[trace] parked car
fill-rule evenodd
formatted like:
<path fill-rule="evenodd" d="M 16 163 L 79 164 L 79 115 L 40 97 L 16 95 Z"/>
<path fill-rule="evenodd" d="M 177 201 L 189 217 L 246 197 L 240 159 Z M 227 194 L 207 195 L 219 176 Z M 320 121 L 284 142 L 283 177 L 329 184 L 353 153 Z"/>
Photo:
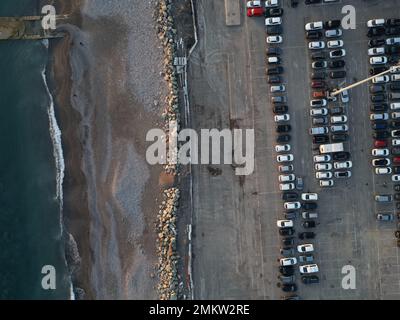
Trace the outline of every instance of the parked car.
<path fill-rule="evenodd" d="M 345 61 L 343 60 L 334 60 L 329 62 L 329 68 L 333 69 L 337 68 L 341 68 L 345 66 Z"/>
<path fill-rule="evenodd" d="M 314 258 L 313 254 L 306 254 L 304 255 L 300 255 L 299 258 L 299 262 L 302 263 L 310 263 L 314 262 Z"/>
<path fill-rule="evenodd" d="M 332 187 L 334 185 L 334 181 L 332 180 L 320 180 L 319 183 L 320 187 Z"/>
<path fill-rule="evenodd" d="M 282 8 L 271 8 L 266 10 L 265 15 L 267 17 L 278 17 L 282 16 L 284 12 Z"/>
<path fill-rule="evenodd" d="M 297 250 L 299 253 L 303 253 L 312 252 L 314 251 L 314 247 L 313 244 L 302 244 L 297 246 Z"/>
<path fill-rule="evenodd" d="M 313 69 L 317 69 L 326 68 L 328 64 L 327 63 L 326 61 L 322 60 L 318 60 L 313 62 L 312 63 L 311 65 Z"/>
<path fill-rule="evenodd" d="M 329 53 L 330 58 L 338 58 L 346 56 L 346 52 L 345 49 L 339 49 L 331 51 Z"/>
<path fill-rule="evenodd" d="M 385 28 L 381 26 L 377 27 L 373 27 L 368 29 L 367 36 L 370 37 L 375 37 L 380 36 L 385 34 Z"/>
<path fill-rule="evenodd" d="M 380 84 L 389 82 L 390 81 L 390 77 L 387 75 L 382 75 L 384 76 L 379 76 L 372 79 L 372 83 L 376 84 Z"/>
<path fill-rule="evenodd" d="M 334 125 L 330 127 L 330 129 L 332 133 L 341 132 L 347 132 L 348 130 L 348 126 L 345 124 L 341 125 Z"/>
<path fill-rule="evenodd" d="M 375 174 L 380 175 L 387 175 L 392 173 L 392 169 L 389 167 L 380 167 L 375 169 Z"/>
<path fill-rule="evenodd" d="M 334 38 L 342 36 L 343 33 L 341 29 L 332 29 L 325 31 L 325 37 L 328 38 Z"/>
<path fill-rule="evenodd" d="M 270 75 L 274 75 L 281 74 L 285 71 L 284 70 L 282 66 L 279 66 L 275 67 L 267 68 L 267 74 Z"/>
<path fill-rule="evenodd" d="M 380 156 L 384 157 L 389 155 L 390 154 L 389 149 L 372 149 L 372 156 Z"/>
<path fill-rule="evenodd" d="M 282 36 L 278 35 L 270 35 L 272 36 L 267 36 L 266 41 L 267 43 L 272 44 L 276 43 L 276 44 L 284 42 L 283 41 L 283 40 Z"/>
<path fill-rule="evenodd" d="M 284 144 L 286 145 L 277 145 L 275 146 L 275 150 L 277 153 L 286 152 L 290 151 L 291 150 L 291 146 L 288 144 Z"/>
<path fill-rule="evenodd" d="M 279 234 L 282 236 L 290 236 L 294 234 L 295 232 L 296 231 L 292 228 L 280 228 L 279 230 Z"/>
<path fill-rule="evenodd" d="M 334 162 L 334 168 L 337 169 L 347 169 L 352 168 L 352 161 L 345 161 L 343 162 Z"/>
<path fill-rule="evenodd" d="M 310 101 L 310 107 L 314 108 L 316 107 L 320 108 L 318 107 L 325 107 L 327 104 L 327 100 L 325 99 L 314 99 Z"/>
<path fill-rule="evenodd" d="M 325 42 L 323 41 L 312 41 L 311 43 L 310 41 L 308 46 L 310 50 L 317 50 L 324 49 L 325 47 Z"/>
<path fill-rule="evenodd" d="M 313 143 L 318 144 L 320 144 L 329 142 L 329 136 L 325 135 L 315 135 L 311 138 L 313 139 Z"/>
<path fill-rule="evenodd" d="M 331 161 L 331 158 L 333 158 L 329 155 L 316 155 L 313 157 L 313 161 L 317 163 L 322 162 L 327 162 Z"/>
<path fill-rule="evenodd" d="M 343 113 L 344 111 L 343 107 L 332 107 L 334 108 L 330 108 L 329 111 L 332 116 L 337 115 L 339 115 Z"/>
<path fill-rule="evenodd" d="M 286 103 L 287 101 L 287 100 L 286 96 L 272 96 L 271 98 L 271 102 L 274 104 L 279 104 Z"/>
<path fill-rule="evenodd" d="M 385 39 L 371 39 L 373 40 L 369 40 L 368 45 L 370 47 L 378 47 L 386 44 L 386 43 Z"/>
<path fill-rule="evenodd" d="M 316 171 L 328 171 L 332 170 L 332 164 L 328 163 L 316 163 L 314 166 Z"/>
<path fill-rule="evenodd" d="M 389 137 L 389 133 L 386 131 L 377 131 L 373 132 L 373 135 L 372 135 L 374 139 L 385 139 Z"/>
<path fill-rule="evenodd" d="M 278 143 L 286 143 L 290 141 L 291 140 L 291 136 L 288 134 L 282 134 L 277 136 L 276 141 Z"/>
<path fill-rule="evenodd" d="M 277 158 L 277 162 L 292 162 L 294 160 L 294 156 L 291 154 L 287 154 L 283 155 L 278 155 Z"/>
<path fill-rule="evenodd" d="M 295 270 L 293 266 L 281 266 L 279 267 L 279 271 L 282 275 L 286 276 L 290 276 L 294 274 Z"/>
<path fill-rule="evenodd" d="M 308 23 L 305 25 L 305 29 L 306 31 L 315 30 L 319 30 L 323 29 L 324 25 L 323 27 L 323 22 L 321 21 L 317 21 L 319 22 L 312 22 Z"/>
<path fill-rule="evenodd" d="M 331 49 L 338 48 L 339 48 L 343 47 L 344 43 L 343 40 L 331 40 L 327 42 L 327 47 Z"/>
<path fill-rule="evenodd" d="M 295 167 L 291 164 L 287 165 L 282 165 L 278 166 L 278 171 L 281 173 L 286 173 L 293 172 L 294 168 Z"/>
<path fill-rule="evenodd" d="M 315 177 L 316 175 L 316 179 L 331 179 L 333 176 L 331 172 L 329 171 L 322 171 L 320 172 L 316 172 Z"/>
<path fill-rule="evenodd" d="M 312 264 L 308 265 L 304 265 L 299 267 L 299 270 L 301 274 L 306 274 L 315 273 L 319 272 L 319 269 L 317 264 Z"/>
<path fill-rule="evenodd" d="M 385 48 L 383 47 L 376 47 L 368 49 L 368 54 L 369 56 L 373 56 L 384 55 L 385 53 Z"/>
<path fill-rule="evenodd" d="M 371 28 L 371 27 L 384 26 L 386 21 L 384 20 L 386 19 L 372 19 L 367 22 L 367 26 Z"/>
<path fill-rule="evenodd" d="M 333 154 L 333 159 L 337 161 L 347 161 L 350 157 L 350 153 L 348 152 L 343 151 L 341 152 L 337 152 Z"/>
<path fill-rule="evenodd" d="M 288 111 L 288 106 L 284 105 L 277 105 L 273 107 L 273 112 L 276 114 L 286 114 Z"/>
<path fill-rule="evenodd" d="M 322 36 L 322 32 L 315 30 L 310 30 L 312 31 L 307 31 L 306 34 L 306 38 L 309 40 L 319 40 Z"/>
<path fill-rule="evenodd" d="M 391 213 L 380 213 L 376 214 L 376 219 L 379 221 L 393 221 L 394 219 L 394 215 Z"/>
<path fill-rule="evenodd" d="M 268 56 L 281 55 L 282 53 L 282 49 L 278 47 L 268 47 L 266 51 L 266 55 Z"/>
<path fill-rule="evenodd" d="M 294 201 L 298 200 L 299 196 L 297 192 L 287 192 L 282 194 L 282 200 L 287 201 Z"/>
<path fill-rule="evenodd" d="M 370 64 L 373 65 L 378 65 L 385 64 L 389 61 L 388 60 L 386 56 L 378 56 L 374 57 L 371 57 L 370 60 Z"/>
<path fill-rule="evenodd" d="M 248 8 L 247 11 L 247 15 L 248 17 L 259 16 L 263 16 L 264 14 L 264 9 L 262 8 Z"/>
<path fill-rule="evenodd" d="M 265 18 L 265 25 L 268 26 L 274 25 L 278 25 L 282 24 L 282 20 L 281 17 L 268 17 L 270 18 Z"/>
<path fill-rule="evenodd" d="M 276 132 L 279 133 L 286 133 L 291 131 L 291 125 L 286 124 L 284 125 L 278 125 L 276 128 Z"/>
<path fill-rule="evenodd" d="M 331 71 L 329 74 L 330 78 L 335 79 L 341 78 L 345 78 L 346 76 L 346 71 L 342 70 L 340 71 Z"/>
<path fill-rule="evenodd" d="M 385 86 L 383 85 L 373 84 L 375 85 L 370 85 L 369 90 L 371 94 L 373 94 L 385 92 Z"/>
<path fill-rule="evenodd" d="M 379 195 L 375 195 L 375 201 L 378 202 L 391 202 L 393 199 L 392 195 L 384 194 L 385 195 L 381 195 L 377 194 Z"/>
<path fill-rule="evenodd" d="M 302 212 L 302 218 L 305 219 L 317 219 L 318 217 L 318 213 L 314 212 Z"/>
<path fill-rule="evenodd" d="M 319 283 L 319 277 L 315 275 L 310 275 L 312 276 L 302 276 L 301 279 L 302 283 L 307 284 L 314 284 Z"/>
<path fill-rule="evenodd" d="M 281 287 L 282 291 L 285 292 L 296 292 L 297 290 L 297 285 L 295 284 L 283 284 Z"/>
<path fill-rule="evenodd" d="M 340 172 L 335 172 L 335 178 L 350 178 L 351 176 L 351 171 L 338 171 Z"/>
<path fill-rule="evenodd" d="M 282 82 L 282 78 L 280 76 L 276 75 L 277 76 L 268 76 L 267 80 L 269 84 L 278 84 Z"/>
<path fill-rule="evenodd" d="M 301 198 L 304 201 L 317 201 L 318 199 L 318 194 L 316 193 L 302 193 Z"/>
<path fill-rule="evenodd" d="M 324 28 L 327 29 L 335 29 L 340 27 L 341 25 L 341 20 L 329 20 L 324 23 Z"/>
<path fill-rule="evenodd" d="M 390 165 L 391 163 L 390 159 L 389 158 L 386 158 L 382 159 L 373 159 L 372 161 L 372 165 L 375 167 L 385 167 Z"/>
<path fill-rule="evenodd" d="M 382 103 L 380 104 L 372 104 L 370 108 L 371 111 L 374 112 L 383 112 L 388 110 L 388 105 L 386 103 Z"/>
<path fill-rule="evenodd" d="M 298 234 L 299 239 L 303 240 L 306 239 L 314 239 L 316 235 L 314 232 L 302 232 Z"/>
<path fill-rule="evenodd" d="M 313 202 L 306 202 L 302 204 L 302 207 L 306 210 L 313 210 L 317 209 L 318 206 L 317 203 Z"/>
<path fill-rule="evenodd" d="M 348 140 L 348 134 L 344 133 L 335 133 L 334 135 L 333 133 L 331 137 L 332 141 L 333 142 L 344 142 Z"/>

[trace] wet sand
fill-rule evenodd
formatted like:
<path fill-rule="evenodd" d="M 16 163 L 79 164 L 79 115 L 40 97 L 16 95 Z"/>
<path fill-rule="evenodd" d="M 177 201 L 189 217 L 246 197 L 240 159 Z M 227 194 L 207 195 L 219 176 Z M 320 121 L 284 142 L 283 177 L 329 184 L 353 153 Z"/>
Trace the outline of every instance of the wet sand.
<path fill-rule="evenodd" d="M 64 4 L 58 3 L 58 11 L 64 13 L 75 12 L 70 19 L 72 23 L 61 27 L 69 32 L 69 37 L 52 44 L 53 56 L 52 66 L 55 86 L 56 110 L 61 129 L 66 162 L 64 218 L 67 229 L 76 240 L 81 258 L 80 266 L 74 277 L 75 286 L 85 289 L 85 299 L 157 299 L 155 269 L 157 261 L 154 224 L 163 185 L 162 167 L 149 166 L 144 158 L 146 148 L 145 137 L 148 129 L 164 127 L 161 117 L 163 102 L 167 92 L 166 85 L 160 75 L 162 59 L 162 49 L 157 39 L 152 16 L 156 1 L 126 0 L 111 1 L 101 0 L 69 0 Z"/>

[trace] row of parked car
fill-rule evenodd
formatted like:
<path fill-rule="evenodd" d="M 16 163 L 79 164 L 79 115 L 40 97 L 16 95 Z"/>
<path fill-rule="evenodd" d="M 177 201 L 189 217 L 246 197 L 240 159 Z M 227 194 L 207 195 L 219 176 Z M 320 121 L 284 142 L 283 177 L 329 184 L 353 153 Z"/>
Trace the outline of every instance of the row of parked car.
<path fill-rule="evenodd" d="M 315 249 L 313 244 L 309 243 L 309 239 L 313 239 L 316 233 L 309 231 L 301 232 L 298 235 L 302 243 L 296 245 L 295 232 L 295 221 L 301 209 L 301 216 L 303 220 L 301 224 L 304 229 L 311 229 L 317 226 L 316 220 L 319 214 L 315 211 L 317 208 L 318 194 L 314 193 L 302 193 L 301 198 L 297 192 L 286 192 L 281 196 L 284 201 L 284 219 L 276 221 L 279 229 L 279 233 L 282 237 L 282 242 L 280 250 L 281 257 L 278 259 L 280 275 L 277 277 L 280 281 L 280 286 L 284 292 L 293 292 L 297 291 L 295 272 L 296 266 L 299 265 L 299 270 L 302 284 L 312 284 L 319 283 L 319 278 L 317 274 L 319 271 L 319 267 L 315 262 L 314 253 Z"/>
<path fill-rule="evenodd" d="M 349 99 L 348 91 L 344 91 L 338 98 L 329 96 L 329 91 L 333 91 L 334 87 L 332 83 L 333 79 L 342 78 L 346 76 L 346 71 L 344 70 L 346 63 L 343 58 L 347 54 L 344 48 L 344 42 L 341 38 L 343 31 L 339 27 L 341 24 L 340 20 L 330 20 L 325 22 L 319 21 L 305 24 L 306 37 L 309 42 L 308 47 L 311 52 L 311 65 L 312 73 L 311 78 L 312 98 L 310 102 L 310 113 L 312 124 L 309 132 L 313 138 L 313 143 L 317 145 L 314 150 L 319 151 L 318 145 L 321 144 L 344 142 L 348 140 L 348 118 L 346 114 L 347 106 Z M 332 155 L 327 154 L 321 155 L 317 153 L 314 157 L 314 167 L 316 171 L 315 176 L 319 181 L 320 187 L 330 187 L 334 185 L 334 178 L 351 178 L 352 161 L 349 161 L 351 153 L 343 151 Z M 327 76 L 327 71 L 331 79 L 330 84 L 325 80 Z M 322 50 L 326 48 L 330 49 L 328 55 Z M 331 103 L 332 107 L 328 107 Z M 333 159 L 334 163 L 330 163 Z"/>

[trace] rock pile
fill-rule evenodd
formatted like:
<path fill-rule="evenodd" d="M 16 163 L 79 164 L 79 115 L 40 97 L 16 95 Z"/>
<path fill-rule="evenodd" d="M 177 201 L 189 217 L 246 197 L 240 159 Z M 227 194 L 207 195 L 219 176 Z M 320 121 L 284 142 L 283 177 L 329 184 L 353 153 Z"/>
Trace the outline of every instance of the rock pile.
<path fill-rule="evenodd" d="M 158 221 L 157 226 L 157 231 L 158 235 L 157 242 L 158 264 L 158 274 L 159 280 L 158 289 L 160 300 L 170 300 L 177 299 L 178 291 L 178 279 L 177 268 L 178 256 L 176 252 L 176 240 L 177 236 L 176 225 L 176 217 L 180 195 L 180 191 L 176 188 L 171 188 L 164 191 L 164 200 L 163 200 L 157 217 Z"/>
<path fill-rule="evenodd" d="M 158 287 L 159 296 L 161 300 L 170 300 L 177 299 L 178 295 L 178 277 L 177 268 L 178 256 L 176 250 L 176 242 L 177 232 L 176 227 L 177 211 L 180 192 L 178 188 L 171 188 L 164 191 L 164 200 L 161 205 L 157 218 L 157 228 L 158 236 L 157 243 L 158 265 L 157 264 L 159 282 Z M 172 0 L 159 0 L 155 13 L 155 19 L 157 23 L 157 33 L 163 47 L 164 58 L 163 65 L 164 70 L 161 75 L 167 83 L 169 91 L 165 99 L 165 109 L 162 116 L 165 121 L 165 130 L 168 138 L 170 121 L 176 121 L 179 133 L 180 122 L 178 81 L 176 69 L 174 65 L 174 59 L 176 54 L 175 43 L 174 41 L 176 32 L 174 28 L 174 22 L 171 10 L 172 6 Z M 166 164 L 164 168 L 167 173 L 173 175 L 178 175 L 178 166 L 174 164 Z"/>

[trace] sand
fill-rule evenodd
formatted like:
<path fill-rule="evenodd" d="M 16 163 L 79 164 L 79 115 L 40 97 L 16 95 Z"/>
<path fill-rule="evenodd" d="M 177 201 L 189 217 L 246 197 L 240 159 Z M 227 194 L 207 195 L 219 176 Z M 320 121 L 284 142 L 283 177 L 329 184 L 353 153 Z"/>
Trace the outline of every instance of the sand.
<path fill-rule="evenodd" d="M 85 299 L 157 299 L 155 269 L 157 258 L 155 250 L 155 222 L 162 186 L 162 166 L 149 166 L 144 157 L 146 148 L 145 135 L 150 128 L 162 128 L 161 107 L 167 92 L 166 85 L 161 76 L 162 49 L 157 39 L 152 16 L 156 0 L 120 0 L 116 1 L 100 0 L 72 1 L 68 0 L 65 4 L 59 3 L 59 13 L 74 13 L 71 17 L 71 23 L 60 27 L 69 33 L 68 37 L 51 45 L 54 55 L 52 61 L 57 113 L 61 129 L 66 162 L 66 174 L 64 187 L 65 207 L 64 215 L 67 229 L 76 240 L 81 258 L 81 265 L 74 277 L 75 285 L 85 290 Z"/>

